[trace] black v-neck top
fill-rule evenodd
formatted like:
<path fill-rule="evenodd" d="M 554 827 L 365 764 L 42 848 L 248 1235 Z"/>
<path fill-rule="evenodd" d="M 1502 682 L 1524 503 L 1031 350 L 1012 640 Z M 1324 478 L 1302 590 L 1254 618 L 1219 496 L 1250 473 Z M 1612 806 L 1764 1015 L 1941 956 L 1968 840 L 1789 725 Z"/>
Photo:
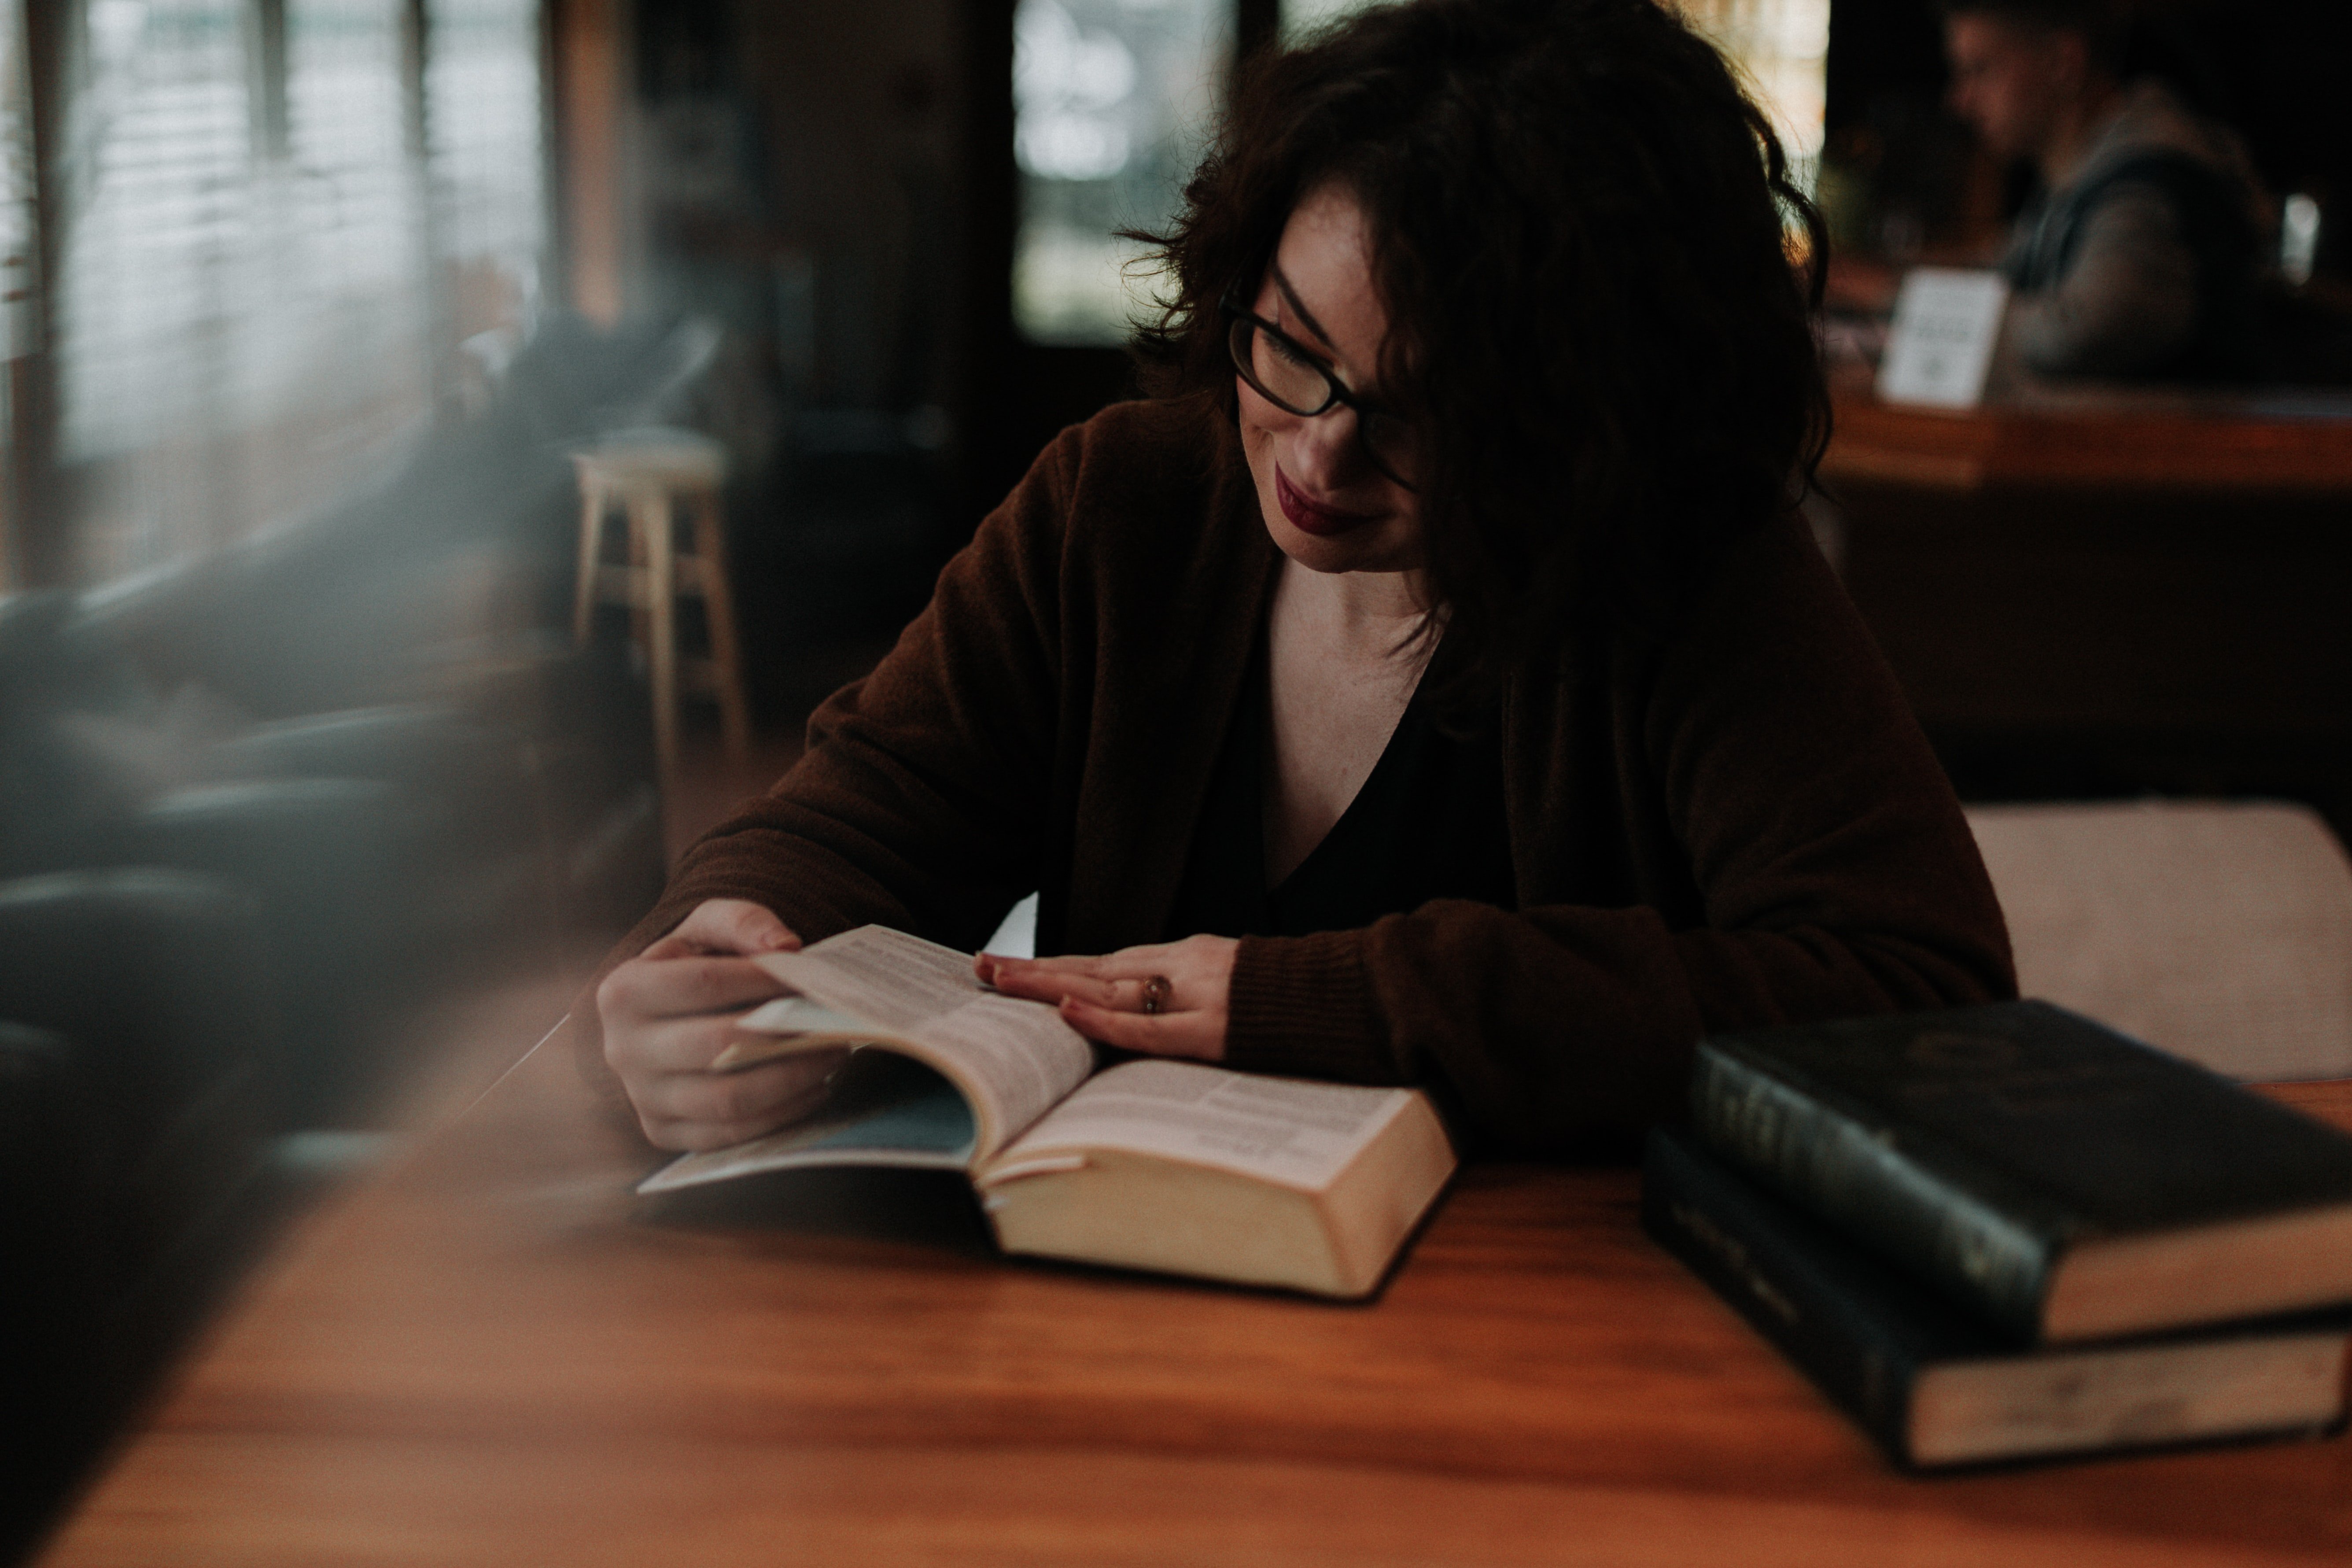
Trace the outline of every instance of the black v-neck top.
<path fill-rule="evenodd" d="M 1435 899 L 1468 899 L 1508 909 L 1516 906 L 1496 727 L 1490 714 L 1459 735 L 1443 728 L 1417 689 L 1369 776 L 1337 823 L 1278 888 L 1266 887 L 1265 797 L 1271 752 L 1270 664 L 1261 631 L 1240 702 L 1213 771 L 1171 915 L 1168 941 L 1193 934 L 1298 936 L 1364 927 L 1387 914 L 1406 912 Z"/>

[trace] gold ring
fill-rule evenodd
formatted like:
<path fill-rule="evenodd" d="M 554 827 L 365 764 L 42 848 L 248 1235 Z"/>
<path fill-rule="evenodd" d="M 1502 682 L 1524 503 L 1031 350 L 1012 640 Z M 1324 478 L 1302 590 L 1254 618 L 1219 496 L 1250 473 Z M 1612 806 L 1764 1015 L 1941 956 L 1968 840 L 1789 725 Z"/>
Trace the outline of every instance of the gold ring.
<path fill-rule="evenodd" d="M 1172 984 L 1166 976 L 1155 974 L 1145 980 L 1142 986 L 1141 1011 L 1147 1015 L 1159 1015 L 1166 1010 L 1172 994 Z"/>

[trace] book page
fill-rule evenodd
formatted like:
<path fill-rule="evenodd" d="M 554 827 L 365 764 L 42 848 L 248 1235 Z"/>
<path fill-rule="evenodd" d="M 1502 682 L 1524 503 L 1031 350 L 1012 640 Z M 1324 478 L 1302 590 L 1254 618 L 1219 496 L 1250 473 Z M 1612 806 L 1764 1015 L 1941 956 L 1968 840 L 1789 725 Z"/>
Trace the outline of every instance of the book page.
<path fill-rule="evenodd" d="M 971 1100 L 980 1131 L 978 1156 L 985 1159 L 1084 1080 L 1094 1067 L 1093 1047 L 1048 1005 L 997 994 L 972 975 L 971 956 L 887 928 L 868 925 L 828 939 L 801 952 L 761 954 L 754 962 L 825 1012 L 875 1026 L 920 1048 L 922 1056 L 951 1078 Z M 779 1016 L 810 1016 L 810 1009 L 778 1009 Z M 738 1026 L 749 1030 L 756 1013 Z"/>
<path fill-rule="evenodd" d="M 791 994 L 772 999 L 738 1020 L 735 1027 L 748 1033 L 776 1035 L 824 1034 L 828 1035 L 855 1034 L 872 1027 L 855 1018 L 825 1007 L 802 995 Z M 733 1047 L 712 1065 L 720 1068 L 736 1065 L 737 1060 L 751 1059 L 749 1050 L 738 1053 Z"/>
<path fill-rule="evenodd" d="M 1412 1091 L 1306 1082 L 1249 1075 L 1199 1064 L 1150 1060 L 1127 1063 L 1097 1076 L 1009 1147 L 982 1183 L 1015 1179 L 1033 1158 L 1039 1171 L 1069 1167 L 1055 1154 L 1088 1147 L 1133 1151 L 1225 1170 L 1307 1191 L 1326 1188 L 1412 1099 Z"/>
<path fill-rule="evenodd" d="M 761 953 L 752 960 L 764 971 L 824 1007 L 885 1030 L 904 1034 L 987 993 L 972 973 L 971 956 L 889 928 L 869 925 L 841 933 L 798 952 Z"/>
<path fill-rule="evenodd" d="M 1095 1066 L 1094 1047 L 1049 1005 L 987 993 L 948 1014 L 928 1021 L 908 1033 L 912 1039 L 933 1049 L 971 1095 L 982 1131 L 979 1157 L 985 1159 L 1040 1118 L 1086 1079 Z"/>

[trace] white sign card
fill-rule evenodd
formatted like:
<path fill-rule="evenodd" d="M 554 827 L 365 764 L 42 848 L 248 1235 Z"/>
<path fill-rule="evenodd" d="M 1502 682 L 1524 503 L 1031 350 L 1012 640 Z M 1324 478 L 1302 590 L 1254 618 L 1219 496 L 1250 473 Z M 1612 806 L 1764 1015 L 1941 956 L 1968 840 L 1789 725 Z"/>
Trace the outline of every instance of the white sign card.
<path fill-rule="evenodd" d="M 1918 267 L 1905 276 L 1897 299 L 1893 324 L 1877 380 L 1878 395 L 1886 401 L 1950 408 L 1974 407 L 1981 399 L 2010 292 L 2004 279 L 1997 272 Z"/>

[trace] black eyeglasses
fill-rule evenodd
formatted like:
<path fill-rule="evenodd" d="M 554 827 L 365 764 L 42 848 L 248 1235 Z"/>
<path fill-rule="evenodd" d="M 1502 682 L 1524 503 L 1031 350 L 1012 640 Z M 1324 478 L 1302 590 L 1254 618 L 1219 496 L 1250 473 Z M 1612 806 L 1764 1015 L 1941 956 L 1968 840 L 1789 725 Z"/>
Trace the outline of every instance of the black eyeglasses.
<path fill-rule="evenodd" d="M 1330 367 L 1274 325 L 1252 314 L 1229 295 L 1220 305 L 1229 321 L 1228 344 L 1237 373 L 1256 392 L 1276 406 L 1297 416 L 1315 418 L 1343 404 L 1356 411 L 1358 438 L 1370 462 L 1379 472 L 1409 490 L 1413 489 L 1420 444 L 1414 426 L 1399 416 L 1353 394 L 1340 383 Z"/>

